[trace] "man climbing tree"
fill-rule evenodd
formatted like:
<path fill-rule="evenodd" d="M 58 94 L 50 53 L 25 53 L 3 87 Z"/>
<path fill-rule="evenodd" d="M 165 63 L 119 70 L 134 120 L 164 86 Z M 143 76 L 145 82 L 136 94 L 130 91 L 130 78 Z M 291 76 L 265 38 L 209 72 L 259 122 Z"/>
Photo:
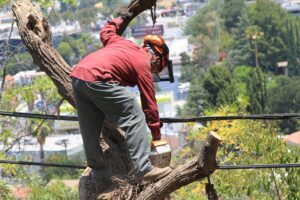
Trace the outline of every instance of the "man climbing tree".
<path fill-rule="evenodd" d="M 132 172 L 135 176 L 137 180 L 142 180 L 143 184 L 158 180 L 169 174 L 172 170 L 170 167 L 160 168 L 153 167 L 149 161 L 150 147 L 150 143 L 148 140 L 146 124 L 144 115 L 145 113 L 147 124 L 151 131 L 153 140 L 161 140 L 160 128 L 163 126 L 159 119 L 158 109 L 155 97 L 154 86 L 151 73 L 160 73 L 167 65 L 169 54 L 169 50 L 163 39 L 157 35 L 149 35 L 145 37 L 144 46 L 140 48 L 130 41 L 116 34 L 123 25 L 123 21 L 131 15 L 125 6 L 118 13 L 119 17 L 107 22 L 100 32 L 100 37 L 104 47 L 101 49 L 87 56 L 75 66 L 71 74 L 73 89 L 75 96 L 81 132 L 83 140 L 88 166 L 92 168 L 96 183 L 97 192 L 101 192 L 109 182 L 110 175 L 111 173 L 103 158 L 103 152 L 99 143 L 100 135 L 105 117 L 114 124 L 125 132 L 125 139 L 127 151 L 129 155 L 132 167 Z M 133 86 L 137 85 L 140 90 L 143 114 L 138 104 L 135 100 L 125 86 Z"/>

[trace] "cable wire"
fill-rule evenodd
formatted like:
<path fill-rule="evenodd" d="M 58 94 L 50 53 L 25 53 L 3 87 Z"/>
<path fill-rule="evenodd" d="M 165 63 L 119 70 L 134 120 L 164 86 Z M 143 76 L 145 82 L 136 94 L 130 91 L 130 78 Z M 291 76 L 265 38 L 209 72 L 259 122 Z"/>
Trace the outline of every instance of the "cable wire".
<path fill-rule="evenodd" d="M 263 164 L 245 165 L 220 165 L 219 170 L 230 170 L 247 169 L 262 169 L 279 168 L 300 168 L 300 163 L 298 164 Z"/>
<path fill-rule="evenodd" d="M 261 169 L 280 168 L 300 168 L 300 163 L 295 163 L 297 164 L 263 164 L 243 165 L 221 165 L 216 169 L 219 170 L 231 170 L 250 169 Z M 18 161 L 4 160 L 0 160 L 0 164 L 7 164 L 26 165 L 38 166 L 51 167 L 71 168 L 81 169 L 85 169 L 86 167 L 87 166 L 71 165 L 64 164 L 50 163 L 33 162 L 23 161 Z"/>
<path fill-rule="evenodd" d="M 166 123 L 175 123 L 196 122 L 212 121 L 231 120 L 276 120 L 295 119 L 299 119 L 300 117 L 300 113 L 281 113 L 279 114 L 272 114 L 252 115 L 248 115 L 226 116 L 206 116 L 191 118 L 160 118 L 161 122 Z M 0 115 L 5 116 L 15 117 L 30 118 L 40 119 L 53 120 L 77 121 L 78 121 L 78 117 L 76 116 L 64 116 L 50 115 L 38 114 L 30 113 L 12 112 L 0 111 Z"/>
<path fill-rule="evenodd" d="M 37 166 L 52 167 L 69 168 L 81 169 L 85 169 L 86 168 L 85 166 L 71 165 L 62 164 L 52 163 L 46 163 L 36 162 L 20 161 L 3 160 L 0 160 L 0 164 L 7 164 L 24 165 Z"/>

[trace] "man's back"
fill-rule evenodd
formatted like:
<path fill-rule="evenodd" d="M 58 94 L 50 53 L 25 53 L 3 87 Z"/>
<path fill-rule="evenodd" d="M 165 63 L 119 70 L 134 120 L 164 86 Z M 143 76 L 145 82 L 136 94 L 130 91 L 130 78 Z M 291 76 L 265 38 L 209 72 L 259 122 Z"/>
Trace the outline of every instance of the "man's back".
<path fill-rule="evenodd" d="M 115 81 L 120 82 L 121 85 L 132 86 L 137 84 L 136 79 L 137 76 L 142 76 L 146 73 L 150 73 L 150 63 L 147 63 L 147 55 L 145 51 L 134 44 L 130 41 L 123 39 L 124 40 L 119 40 L 87 56 L 77 64 L 75 68 L 71 75 L 82 80 L 91 82 L 102 81 Z"/>
<path fill-rule="evenodd" d="M 133 86 L 137 84 L 137 77 L 147 76 L 151 76 L 149 59 L 147 53 L 144 49 L 137 46 L 132 42 L 121 37 L 116 34 L 112 26 L 108 24 L 101 31 L 100 38 L 105 47 L 87 56 L 77 64 L 71 75 L 77 78 L 82 80 L 91 82 L 102 81 L 106 82 L 109 81 L 114 81 L 118 82 L 122 85 L 127 86 Z"/>

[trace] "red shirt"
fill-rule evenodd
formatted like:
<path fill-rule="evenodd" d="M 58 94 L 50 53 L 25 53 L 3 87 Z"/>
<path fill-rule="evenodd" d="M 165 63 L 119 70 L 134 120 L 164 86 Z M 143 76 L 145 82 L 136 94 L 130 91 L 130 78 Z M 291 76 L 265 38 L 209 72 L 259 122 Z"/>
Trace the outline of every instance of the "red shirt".
<path fill-rule="evenodd" d="M 116 34 L 119 27 L 123 21 L 121 18 L 117 18 L 107 22 L 100 32 L 100 38 L 104 46 L 105 47 L 87 56 L 76 65 L 71 74 L 71 76 L 81 80 L 91 82 L 104 81 L 115 81 L 120 83 L 120 85 L 127 86 L 133 86 L 137 85 L 139 89 L 142 106 L 143 111 L 146 117 L 147 124 L 151 131 L 153 139 L 160 139 L 160 132 L 161 122 L 160 124 L 158 109 L 155 96 L 154 85 L 151 72 L 150 61 L 150 57 L 144 48 L 139 47 L 132 42 Z"/>

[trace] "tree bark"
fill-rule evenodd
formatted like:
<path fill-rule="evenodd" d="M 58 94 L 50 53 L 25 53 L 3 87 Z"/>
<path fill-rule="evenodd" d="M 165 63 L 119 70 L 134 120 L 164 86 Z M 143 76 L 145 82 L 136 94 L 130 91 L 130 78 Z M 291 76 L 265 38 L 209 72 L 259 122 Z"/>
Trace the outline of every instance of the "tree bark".
<path fill-rule="evenodd" d="M 215 158 L 220 139 L 216 134 L 210 133 L 200 152 L 198 158 L 178 168 L 173 170 L 173 172 L 163 179 L 155 183 L 142 187 L 129 183 L 127 177 L 131 169 L 128 160 L 125 149 L 124 134 L 110 122 L 106 121 L 102 131 L 103 139 L 100 143 L 104 152 L 104 156 L 107 163 L 115 177 L 114 181 L 114 185 L 106 189 L 110 192 L 104 192 L 98 197 L 101 199 L 163 199 L 172 192 L 179 188 L 209 175 L 218 167 Z M 72 105 L 76 108 L 74 97 L 72 91 L 70 75 L 71 69 L 52 45 L 51 42 L 51 30 L 37 5 L 33 4 L 28 0 L 16 0 L 12 6 L 12 10 L 16 19 L 20 35 L 24 44 L 32 56 L 34 61 L 52 80 L 56 86 L 60 95 L 68 101 Z M 122 34 L 131 20 L 142 12 L 151 8 L 156 4 L 156 0 L 132 0 L 128 7 L 133 14 L 131 18 L 127 20 L 118 34 Z M 87 168 L 80 181 L 80 199 L 94 199 L 100 194 L 95 194 L 95 189 L 92 183 L 90 169 Z"/>

